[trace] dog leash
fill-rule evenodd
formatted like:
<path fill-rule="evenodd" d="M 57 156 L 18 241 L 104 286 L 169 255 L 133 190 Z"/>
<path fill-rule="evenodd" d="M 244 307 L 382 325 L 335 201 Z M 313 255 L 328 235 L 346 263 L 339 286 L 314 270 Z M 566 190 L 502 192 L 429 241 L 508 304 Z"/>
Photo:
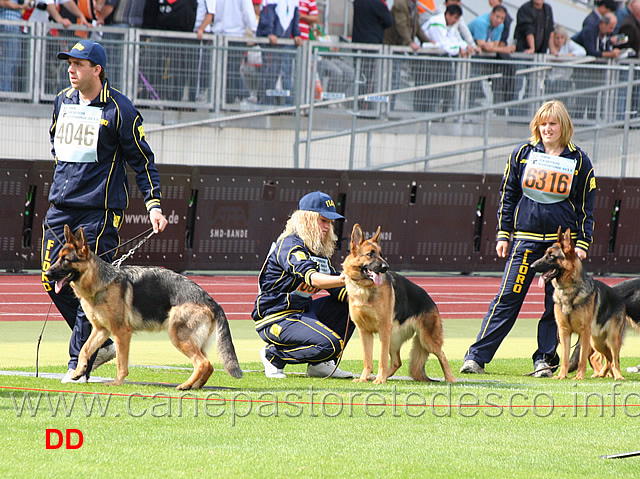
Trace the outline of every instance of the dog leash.
<path fill-rule="evenodd" d="M 140 234 L 124 243 L 127 244 L 135 240 L 143 235 L 148 232 L 147 236 L 142 239 L 139 243 L 132 248 L 125 254 L 112 263 L 113 267 L 119 268 L 122 263 L 127 259 L 133 255 L 137 249 L 138 249 L 155 233 L 151 227 L 149 229 Z"/>
<path fill-rule="evenodd" d="M 41 342 L 47 322 L 50 314 L 53 303 L 53 301 L 51 301 L 49 305 L 48 311 L 45 318 L 42 329 L 37 341 L 36 353 L 35 372 L 35 377 L 39 377 L 39 350 Z"/>
<path fill-rule="evenodd" d="M 153 228 L 149 226 L 149 228 L 130 239 L 119 245 L 98 255 L 100 257 L 117 250 L 129 244 L 148 233 L 148 235 L 142 242 L 135 246 L 132 250 L 134 252 L 145 242 L 153 235 Z M 48 230 L 52 234 L 59 244 L 64 245 L 64 243 L 50 226 L 47 218 L 45 216 L 45 223 Z M 124 256 L 129 257 L 134 254 L 130 251 Z M 122 261 L 120 258 L 120 264 Z"/>
<path fill-rule="evenodd" d="M 332 371 L 329 375 L 322 378 L 323 379 L 327 379 L 331 378 L 338 368 L 342 358 L 344 351 L 346 347 L 346 339 L 348 336 L 350 318 L 348 314 L 347 317 L 347 323 L 345 333 L 345 337 L 343 341 L 344 345 L 335 361 L 335 365 L 333 370 Z"/>

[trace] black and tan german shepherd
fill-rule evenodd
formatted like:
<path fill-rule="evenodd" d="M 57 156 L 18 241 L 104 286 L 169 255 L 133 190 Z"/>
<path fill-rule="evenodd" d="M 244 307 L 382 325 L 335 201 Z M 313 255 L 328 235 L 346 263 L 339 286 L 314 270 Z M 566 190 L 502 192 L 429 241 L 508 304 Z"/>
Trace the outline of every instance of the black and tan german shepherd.
<path fill-rule="evenodd" d="M 226 316 L 221 307 L 198 285 L 184 276 L 167 269 L 156 267 L 128 266 L 117 268 L 99 258 L 88 247 L 84 232 L 81 227 L 73 234 L 66 224 L 64 233 L 66 243 L 61 250 L 56 261 L 45 274 L 49 279 L 56 281 L 55 292 L 59 292 L 66 283 L 70 284 L 92 326 L 92 332 L 80 352 L 77 367 L 72 377 L 76 379 L 85 375 L 89 358 L 111 334 L 114 338 L 117 357 L 117 376 L 111 384 L 120 386 L 128 374 L 129 351 L 131 336 L 134 331 L 167 329 L 172 343 L 193 362 L 194 370 L 188 380 L 177 386 L 178 390 L 202 388 L 213 372 L 213 367 L 207 357 L 206 352 L 216 338 L 218 353 L 226 371 L 233 377 L 240 378 L 243 374 L 239 366 Z"/>
<path fill-rule="evenodd" d="M 612 288 L 622 299 L 625 303 L 627 316 L 631 320 L 631 324 L 636 330 L 640 329 L 640 278 L 632 278 L 613 285 Z M 578 341 L 570 360 L 569 367 L 569 372 L 575 371 L 578 365 L 580 350 L 580 343 Z"/>
<path fill-rule="evenodd" d="M 543 282 L 552 281 L 554 288 L 554 312 L 558 329 L 561 354 L 560 370 L 554 379 L 566 379 L 569 368 L 569 359 L 572 333 L 577 333 L 581 344 L 592 346 L 581 348 L 575 380 L 584 378 L 589 357 L 594 371 L 593 377 L 604 377 L 611 374 L 617 380 L 624 380 L 620 368 L 620 352 L 622 345 L 627 317 L 625 304 L 622 298 L 609 286 L 588 276 L 583 269 L 582 262 L 575 252 L 575 247 L 568 229 L 563 233 L 559 227 L 557 241 L 547 249 L 544 256 L 532 264 L 532 269 L 542 273 Z"/>
<path fill-rule="evenodd" d="M 401 367 L 400 349 L 405 342 L 413 337 L 410 364 L 410 375 L 416 381 L 432 381 L 426 376 L 424 368 L 429 354 L 433 353 L 438 359 L 447 382 L 456 382 L 442 348 L 444 335 L 442 321 L 436 304 L 424 290 L 401 275 L 388 271 L 389 266 L 383 258 L 379 242 L 380 226 L 373 238 L 366 240 L 360 226 L 355 224 L 352 231 L 350 253 L 343 262 L 343 270 L 346 276 L 345 283 L 348 292 L 350 317 L 358 328 L 364 352 L 364 366 L 360 378 L 353 380 L 357 382 L 367 382 L 373 370 L 373 333 L 379 333 L 381 346 L 378 373 L 373 383 L 382 384 Z"/>

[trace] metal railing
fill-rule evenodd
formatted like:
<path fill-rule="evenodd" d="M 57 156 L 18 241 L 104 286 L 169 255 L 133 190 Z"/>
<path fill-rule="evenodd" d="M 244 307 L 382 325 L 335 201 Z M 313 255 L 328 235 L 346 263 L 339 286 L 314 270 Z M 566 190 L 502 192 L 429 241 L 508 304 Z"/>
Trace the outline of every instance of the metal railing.
<path fill-rule="evenodd" d="M 490 57 L 462 59 L 446 57 L 437 47 L 422 48 L 417 54 L 402 47 L 363 44 L 307 42 L 300 49 L 284 39 L 274 48 L 263 38 L 231 38 L 209 35 L 198 41 L 195 34 L 136 29 L 105 28 L 96 30 L 28 22 L 0 22 L 21 26 L 18 68 L 10 91 L 0 91 L 4 115 L 14 115 L 11 125 L 22 122 L 20 104 L 46 105 L 68 84 L 65 62 L 57 61 L 56 52 L 70 49 L 79 38 L 88 37 L 102 42 L 109 56 L 106 76 L 145 113 L 146 131 L 160 161 L 187 164 L 342 169 L 390 169 L 415 171 L 501 173 L 506 156 L 515 143 L 529 136 L 528 123 L 540 103 L 553 97 L 564 100 L 576 124 L 576 143 L 589 152 L 601 176 L 640 176 L 637 168 L 638 139 L 634 129 L 639 125 L 640 85 L 637 60 L 599 62 L 592 58 L 559 60 L 545 55 L 512 55 L 509 60 Z M 21 142 L 24 152 L 11 146 L 2 149 L 7 158 L 47 158 L 50 146 L 44 135 L 34 133 Z M 0 42 L 16 37 L 0 31 Z M 27 121 L 17 127 L 26 132 L 32 125 Z M 43 120 L 49 120 L 51 112 L 41 108 Z"/>

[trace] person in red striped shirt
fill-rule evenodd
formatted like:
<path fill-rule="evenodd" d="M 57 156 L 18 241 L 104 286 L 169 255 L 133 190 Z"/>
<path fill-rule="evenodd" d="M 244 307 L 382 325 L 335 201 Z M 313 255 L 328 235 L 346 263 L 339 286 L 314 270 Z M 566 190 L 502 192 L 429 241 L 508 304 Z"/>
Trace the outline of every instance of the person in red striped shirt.
<path fill-rule="evenodd" d="M 303 41 L 309 40 L 309 31 L 311 27 L 319 22 L 319 12 L 317 7 L 316 0 L 299 0 L 299 6 L 300 20 L 299 24 L 300 32 L 300 36 Z"/>

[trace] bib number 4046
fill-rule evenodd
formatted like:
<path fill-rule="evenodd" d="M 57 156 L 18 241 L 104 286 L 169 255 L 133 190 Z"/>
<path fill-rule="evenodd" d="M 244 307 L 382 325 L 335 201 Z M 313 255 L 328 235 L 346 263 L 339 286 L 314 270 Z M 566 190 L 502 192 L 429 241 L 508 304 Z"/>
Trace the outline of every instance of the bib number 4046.
<path fill-rule="evenodd" d="M 58 125 L 56 129 L 55 139 L 61 144 L 71 145 L 74 144 L 78 146 L 91 147 L 95 144 L 97 133 L 97 129 L 95 125 L 81 123 L 69 122 Z"/>

